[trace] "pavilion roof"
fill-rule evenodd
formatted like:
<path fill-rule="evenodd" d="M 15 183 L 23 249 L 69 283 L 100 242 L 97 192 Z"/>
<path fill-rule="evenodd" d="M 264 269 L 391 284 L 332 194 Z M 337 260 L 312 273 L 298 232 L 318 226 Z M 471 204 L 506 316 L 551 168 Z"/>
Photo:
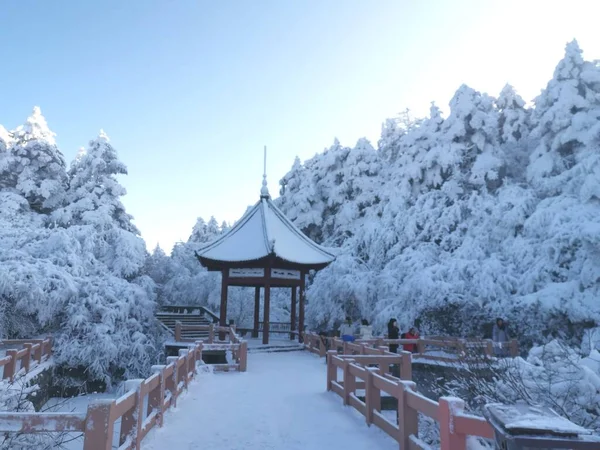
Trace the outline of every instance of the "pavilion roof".
<path fill-rule="evenodd" d="M 202 248 L 196 254 L 203 266 L 210 267 L 216 267 L 238 266 L 242 263 L 256 263 L 271 258 L 292 266 L 299 266 L 305 268 L 323 268 L 335 259 L 335 250 L 318 245 L 300 231 L 283 213 L 272 201 L 267 191 L 261 198 L 226 234 Z"/>

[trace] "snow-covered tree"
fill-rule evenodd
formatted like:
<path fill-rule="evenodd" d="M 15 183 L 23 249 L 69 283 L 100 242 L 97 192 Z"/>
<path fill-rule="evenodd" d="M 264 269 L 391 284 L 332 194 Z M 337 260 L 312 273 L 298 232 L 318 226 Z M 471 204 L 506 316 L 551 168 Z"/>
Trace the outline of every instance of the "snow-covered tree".
<path fill-rule="evenodd" d="M 27 199 L 34 210 L 40 212 L 48 212 L 59 206 L 64 199 L 64 193 L 67 181 L 66 166 L 63 155 L 57 147 L 54 139 L 55 135 L 49 128 L 45 119 L 41 112 L 39 107 L 35 107 L 32 114 L 24 125 L 20 126 L 12 133 L 13 141 L 10 146 L 10 170 L 15 177 L 15 189 Z"/>
<path fill-rule="evenodd" d="M 341 257 L 310 280 L 307 317 L 311 327 L 331 326 L 349 313 L 363 316 L 366 310 L 380 332 L 391 316 L 407 326 L 418 319 L 424 332 L 485 337 L 486 324 L 498 316 L 506 317 L 524 344 L 540 342 L 557 333 L 575 337 L 600 320 L 600 309 L 594 301 L 599 296 L 600 258 L 597 251 L 600 189 L 599 154 L 600 123 L 598 109 L 599 65 L 584 61 L 576 44 L 570 43 L 564 60 L 559 63 L 554 78 L 529 110 L 511 86 L 504 87 L 497 100 L 463 85 L 450 101 L 450 114 L 445 120 L 434 106 L 428 118 L 403 126 L 396 117 L 383 126 L 373 170 L 361 170 L 364 161 L 352 160 L 352 150 L 337 143 L 305 162 L 295 161 L 290 172 L 282 178 L 279 206 L 312 239 L 342 248 Z M 363 142 L 355 155 L 369 155 Z"/>
<path fill-rule="evenodd" d="M 531 144 L 530 139 L 530 112 L 525 106 L 525 102 L 516 92 L 513 87 L 507 84 L 502 90 L 496 102 L 496 106 L 498 110 L 499 141 L 504 150 L 507 162 L 506 167 L 508 176 L 518 181 L 524 181 L 524 172 L 527 166 Z"/>
<path fill-rule="evenodd" d="M 137 235 L 139 232 L 132 222 L 132 216 L 127 214 L 120 198 L 126 194 L 126 190 L 117 180 L 117 175 L 127 175 L 127 168 L 118 158 L 116 151 L 110 143 L 107 135 L 102 130 L 97 138 L 90 142 L 87 152 L 80 150 L 70 169 L 71 176 L 69 191 L 68 205 L 65 212 L 66 216 L 60 218 L 68 224 L 90 224 L 99 229 L 116 226 L 121 229 Z"/>

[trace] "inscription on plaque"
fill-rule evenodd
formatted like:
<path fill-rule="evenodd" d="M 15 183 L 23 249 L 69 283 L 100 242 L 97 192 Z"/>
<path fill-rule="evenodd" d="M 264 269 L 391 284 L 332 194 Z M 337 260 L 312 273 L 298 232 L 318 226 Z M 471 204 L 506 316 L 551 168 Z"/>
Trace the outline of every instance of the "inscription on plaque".
<path fill-rule="evenodd" d="M 272 269 L 271 272 L 271 277 L 273 278 L 286 279 L 292 279 L 299 280 L 301 276 L 300 271 L 298 270 L 276 269 Z"/>
<path fill-rule="evenodd" d="M 264 269 L 258 268 L 237 268 L 233 269 L 229 269 L 229 276 L 233 278 L 243 278 L 247 277 L 256 278 L 264 277 Z"/>

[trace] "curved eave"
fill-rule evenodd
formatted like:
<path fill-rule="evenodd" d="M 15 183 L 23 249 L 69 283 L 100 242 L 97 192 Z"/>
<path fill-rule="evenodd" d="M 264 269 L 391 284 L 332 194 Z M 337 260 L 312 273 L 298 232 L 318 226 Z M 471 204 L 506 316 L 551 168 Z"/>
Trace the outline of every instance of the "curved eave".
<path fill-rule="evenodd" d="M 308 264 L 302 264 L 284 259 L 272 254 L 259 259 L 242 261 L 221 261 L 203 257 L 196 252 L 196 256 L 202 266 L 207 268 L 210 271 L 219 271 L 234 268 L 275 268 L 297 270 L 305 272 L 312 270 L 318 271 L 323 269 L 329 265 L 332 261 L 320 263 Z"/>
<path fill-rule="evenodd" d="M 335 260 L 336 256 L 332 251 L 318 244 L 312 240 L 296 227 L 274 203 L 269 197 L 268 199 L 264 199 L 264 209 L 268 205 L 275 216 L 282 223 L 301 241 L 307 246 L 320 253 L 325 257 L 326 261 L 318 263 L 327 265 Z M 267 223 L 265 219 L 265 224 Z"/>

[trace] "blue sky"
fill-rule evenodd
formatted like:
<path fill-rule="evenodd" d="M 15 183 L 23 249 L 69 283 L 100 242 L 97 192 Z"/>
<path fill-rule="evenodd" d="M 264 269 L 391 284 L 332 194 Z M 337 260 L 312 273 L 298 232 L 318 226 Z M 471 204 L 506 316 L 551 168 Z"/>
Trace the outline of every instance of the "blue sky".
<path fill-rule="evenodd" d="M 278 180 L 287 172 L 297 154 L 303 161 L 329 146 L 337 136 L 344 145 L 353 146 L 364 135 L 376 145 L 382 122 L 407 107 L 423 115 L 433 99 L 444 109 L 458 85 L 465 83 L 494 96 L 509 81 L 529 102 L 549 80 L 567 41 L 577 38 L 588 59 L 600 58 L 600 34 L 596 23 L 599 11 L 596 2 L 570 1 L 566 4 L 537 1 L 433 1 L 301 0 L 212 2 L 196 0 L 63 0 L 59 2 L 6 0 L 0 7 L 3 70 L 0 74 L 0 123 L 11 129 L 24 121 L 34 105 L 40 105 L 68 161 L 103 127 L 130 171 L 122 180 L 129 193 L 123 200 L 151 249 L 158 242 L 167 250 L 178 240 L 186 240 L 198 216 L 234 221 L 258 198 L 262 172 L 262 146 L 269 147 L 268 171 L 271 194 L 278 193 Z"/>

